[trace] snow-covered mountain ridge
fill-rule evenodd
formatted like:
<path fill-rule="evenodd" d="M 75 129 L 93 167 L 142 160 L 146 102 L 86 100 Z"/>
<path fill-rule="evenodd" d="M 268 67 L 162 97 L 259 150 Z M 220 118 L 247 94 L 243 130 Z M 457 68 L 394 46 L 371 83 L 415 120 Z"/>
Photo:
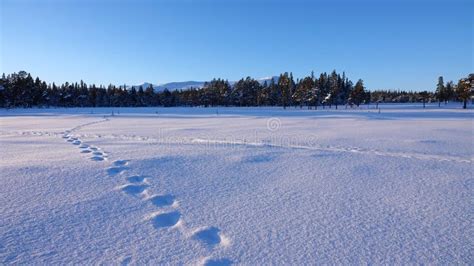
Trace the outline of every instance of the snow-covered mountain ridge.
<path fill-rule="evenodd" d="M 151 84 L 156 92 L 160 92 L 166 89 L 171 90 L 169 91 L 180 90 L 186 90 L 192 88 L 200 88 L 204 87 L 205 81 L 184 81 L 182 82 L 172 82 L 160 84 L 154 84 L 146 82 L 143 83 L 138 85 L 134 85 L 127 88 L 133 88 L 137 89 L 141 86 L 144 89 L 148 88 Z M 265 82 L 269 83 L 273 78 L 276 83 L 278 80 L 278 76 L 275 76 L 271 77 L 264 77 L 256 80 L 262 84 L 262 86 Z M 230 85 L 234 85 L 238 81 L 229 81 Z"/>

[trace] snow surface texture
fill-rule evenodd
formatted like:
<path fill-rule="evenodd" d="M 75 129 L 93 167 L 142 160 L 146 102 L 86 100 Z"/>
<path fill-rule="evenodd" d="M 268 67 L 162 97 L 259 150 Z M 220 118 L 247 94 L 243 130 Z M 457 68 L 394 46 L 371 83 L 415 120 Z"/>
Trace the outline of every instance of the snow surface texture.
<path fill-rule="evenodd" d="M 283 110 L 279 108 L 129 108 L 0 110 L 1 183 L 0 190 L 0 264 L 167 264 L 177 265 L 348 264 L 404 264 L 408 263 L 473 264 L 473 130 L 473 111 L 392 105 L 383 107 L 381 114 L 376 110 Z"/>

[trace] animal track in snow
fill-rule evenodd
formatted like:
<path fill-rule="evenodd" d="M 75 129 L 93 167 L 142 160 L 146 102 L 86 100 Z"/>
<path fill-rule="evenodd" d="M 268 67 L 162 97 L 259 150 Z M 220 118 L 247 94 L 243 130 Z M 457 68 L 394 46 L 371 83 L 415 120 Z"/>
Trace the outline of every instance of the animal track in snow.
<path fill-rule="evenodd" d="M 199 229 L 195 231 L 192 235 L 192 238 L 201 242 L 209 246 L 214 246 L 220 244 L 224 245 L 225 246 L 229 244 L 229 240 L 219 232 L 221 230 L 215 227 L 207 227 L 205 228 Z"/>
<path fill-rule="evenodd" d="M 133 183 L 140 183 L 145 181 L 145 177 L 138 175 L 134 175 L 136 176 L 131 176 L 126 178 L 128 182 Z"/>
<path fill-rule="evenodd" d="M 128 167 L 118 166 L 120 167 L 111 167 L 107 169 L 107 173 L 111 176 L 117 175 L 120 174 L 129 169 Z"/>
<path fill-rule="evenodd" d="M 158 229 L 160 228 L 171 227 L 178 225 L 179 221 L 180 221 L 181 215 L 178 211 L 173 211 L 171 212 L 154 214 L 151 219 L 152 221 L 153 226 Z"/>
<path fill-rule="evenodd" d="M 152 204 L 158 207 L 161 207 L 173 205 L 176 201 L 175 202 L 175 197 L 172 195 L 168 194 L 166 195 L 157 195 L 150 197 L 149 201 L 150 200 Z"/>
<path fill-rule="evenodd" d="M 251 156 L 245 158 L 244 157 L 242 161 L 246 163 L 266 163 L 270 162 L 274 160 L 276 156 L 272 155 L 264 154 L 261 155 Z"/>
<path fill-rule="evenodd" d="M 104 161 L 105 160 L 104 157 L 100 156 L 95 156 L 91 157 L 91 160 L 94 161 Z"/>
<path fill-rule="evenodd" d="M 132 260 L 132 258 L 130 257 L 126 257 L 124 258 L 123 258 L 120 264 L 122 266 L 126 266 L 130 264 Z"/>
<path fill-rule="evenodd" d="M 208 259 L 206 258 L 202 264 L 202 265 L 207 266 L 227 266 L 232 265 L 232 261 L 228 259 L 224 258 L 218 259 Z"/>
<path fill-rule="evenodd" d="M 148 186 L 149 185 L 143 184 L 127 184 L 123 186 L 122 185 L 121 190 L 124 192 L 128 194 L 132 194 L 134 195 L 139 194 L 144 192 Z"/>
<path fill-rule="evenodd" d="M 129 160 L 117 160 L 112 163 L 116 166 L 123 166 L 128 165 Z"/>
<path fill-rule="evenodd" d="M 166 207 L 170 206 L 174 209 L 165 212 L 161 211 L 150 214 L 147 219 L 155 229 L 181 227 L 183 227 L 182 220 L 182 214 L 177 209 L 178 203 L 172 194 L 150 195 L 149 190 L 150 185 L 146 177 L 141 175 L 134 175 L 126 177 L 128 183 L 118 187 L 123 193 L 140 198 L 144 200 L 149 201 L 156 207 Z M 192 232 L 191 236 L 183 231 L 188 236 L 211 249 L 217 246 L 224 247 L 230 244 L 230 240 L 222 234 L 219 228 L 215 227 L 202 227 Z M 91 153 L 92 157 L 90 159 L 94 161 L 102 161 L 107 160 L 107 154 L 98 147 L 85 144 L 79 138 L 69 136 L 69 132 L 65 132 L 63 138 L 80 148 L 80 152 L 87 154 Z M 130 160 L 115 160 L 107 170 L 109 176 L 121 175 L 126 171 L 130 169 L 129 164 Z M 207 257 L 200 261 L 202 265 L 231 265 L 232 261 L 226 258 L 213 258 Z M 118 262 L 122 265 L 126 265 L 133 263 L 131 255 L 123 256 Z M 262 157 L 249 158 L 249 162 L 265 162 L 273 158 L 264 156 Z M 73 129 L 79 129 L 81 125 Z"/>

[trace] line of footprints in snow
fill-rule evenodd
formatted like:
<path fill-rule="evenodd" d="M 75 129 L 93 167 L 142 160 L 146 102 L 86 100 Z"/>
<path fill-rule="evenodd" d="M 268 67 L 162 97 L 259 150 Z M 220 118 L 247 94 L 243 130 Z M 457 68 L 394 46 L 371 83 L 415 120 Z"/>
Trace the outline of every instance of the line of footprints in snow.
<path fill-rule="evenodd" d="M 160 211 L 155 212 L 146 217 L 146 221 L 150 221 L 155 229 L 179 227 L 184 232 L 184 226 L 181 213 L 177 210 L 179 206 L 178 202 L 173 195 L 169 194 L 157 195 L 149 195 L 149 184 L 146 177 L 139 175 L 133 175 L 125 178 L 128 183 L 119 187 L 120 190 L 129 195 L 137 197 L 150 202 L 155 206 L 161 208 L 171 208 L 172 210 L 164 212 Z M 192 230 L 190 234 L 185 234 L 207 246 L 211 248 L 220 246 L 225 247 L 230 245 L 230 241 L 227 237 L 223 235 L 217 227 L 203 227 L 196 230 Z M 85 144 L 79 138 L 71 136 L 69 131 L 65 131 L 63 137 L 66 141 L 78 146 L 82 153 L 91 155 L 90 159 L 94 161 L 104 161 L 108 159 L 108 154 L 98 147 Z M 114 176 L 121 175 L 131 168 L 128 168 L 129 160 L 115 160 L 107 170 L 108 176 Z M 203 265 L 230 265 L 233 263 L 229 260 L 224 258 L 220 259 L 213 259 L 206 257 L 197 263 Z M 127 264 L 132 261 L 129 256 L 122 263 Z"/>

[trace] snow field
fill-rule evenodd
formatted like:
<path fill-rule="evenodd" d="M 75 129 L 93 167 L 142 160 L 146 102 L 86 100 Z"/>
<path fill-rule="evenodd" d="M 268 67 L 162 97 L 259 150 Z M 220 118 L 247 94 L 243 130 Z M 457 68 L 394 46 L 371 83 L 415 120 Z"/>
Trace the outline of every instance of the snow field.
<path fill-rule="evenodd" d="M 2 169 L 0 195 L 0 262 L 5 263 L 160 264 L 255 265 L 280 264 L 447 263 L 470 264 L 473 260 L 472 207 L 473 113 L 447 110 L 394 109 L 376 116 L 365 111 L 303 111 L 271 109 L 222 109 L 217 116 L 213 111 L 175 108 L 153 111 L 121 108 L 119 115 L 103 117 L 107 111 L 81 114 L 41 110 L 42 114 L 16 111 L 0 118 L 1 125 Z M 277 129 L 267 128 L 271 118 L 278 122 Z"/>
<path fill-rule="evenodd" d="M 151 194 L 149 189 L 150 185 L 147 177 L 140 175 L 133 175 L 125 177 L 126 183 L 116 188 L 128 195 L 146 201 L 148 201 L 158 208 L 163 208 L 168 207 L 174 210 L 160 210 L 147 215 L 144 220 L 151 223 L 155 229 L 166 228 L 177 228 L 188 238 L 199 242 L 211 248 L 222 246 L 223 247 L 229 246 L 231 242 L 218 228 L 206 226 L 189 231 L 185 226 L 183 222 L 181 213 L 179 211 L 179 206 L 178 202 L 173 195 L 169 194 L 162 195 L 158 194 Z M 70 136 L 70 134 L 84 127 L 103 122 L 110 121 L 107 119 L 86 123 L 65 131 L 62 138 L 74 145 L 80 145 L 81 153 L 92 153 L 91 161 L 102 161 L 107 160 L 107 153 L 103 152 L 101 148 L 84 144 L 79 138 Z M 115 160 L 110 167 L 106 168 L 108 176 L 124 176 L 131 170 L 128 166 L 130 160 Z M 200 259 L 199 264 L 206 265 L 213 265 L 217 264 L 222 265 L 231 264 L 230 260 L 226 258 L 220 258 L 215 260 L 208 257 Z M 132 257 L 126 256 L 121 262 L 121 264 L 127 264 L 133 261 Z"/>

